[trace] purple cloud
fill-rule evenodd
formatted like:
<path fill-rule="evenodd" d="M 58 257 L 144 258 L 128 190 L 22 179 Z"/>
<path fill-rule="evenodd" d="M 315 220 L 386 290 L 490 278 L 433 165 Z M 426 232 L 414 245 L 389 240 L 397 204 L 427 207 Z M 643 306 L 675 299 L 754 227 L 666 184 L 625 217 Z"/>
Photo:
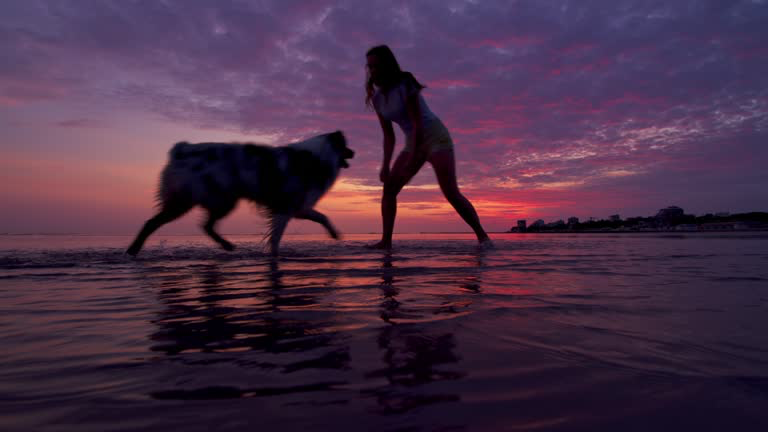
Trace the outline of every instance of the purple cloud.
<path fill-rule="evenodd" d="M 380 132 L 374 115 L 363 106 L 364 52 L 373 44 L 386 43 L 393 47 L 402 65 L 427 85 L 424 96 L 454 134 L 460 180 L 473 194 L 514 204 L 514 196 L 524 194 L 531 200 L 545 199 L 542 191 L 557 189 L 585 199 L 562 201 L 564 216 L 575 213 L 587 202 L 619 211 L 624 205 L 646 214 L 674 202 L 692 211 L 727 210 L 765 210 L 767 183 L 760 161 L 768 160 L 768 49 L 763 42 L 768 38 L 768 4 L 762 0 L 647 2 L 623 1 L 561 1 L 436 2 L 268 1 L 61 2 L 21 1 L 7 3 L 0 26 L 0 103 L 8 109 L 43 102 L 89 106 L 91 112 L 76 114 L 97 121 L 102 111 L 136 110 L 152 113 L 177 124 L 271 136 L 276 143 L 342 128 L 359 154 L 347 177 L 355 184 L 378 185 Z M 414 184 L 435 183 L 432 174 L 419 174 Z M 62 126 L 77 126 L 70 117 L 59 119 Z"/>

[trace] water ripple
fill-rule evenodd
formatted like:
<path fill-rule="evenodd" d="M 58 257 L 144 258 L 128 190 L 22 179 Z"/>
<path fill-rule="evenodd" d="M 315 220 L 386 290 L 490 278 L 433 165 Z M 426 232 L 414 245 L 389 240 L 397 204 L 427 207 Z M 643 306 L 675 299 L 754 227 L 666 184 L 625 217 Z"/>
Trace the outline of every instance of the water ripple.
<path fill-rule="evenodd" d="M 512 429 L 602 430 L 607 418 L 620 430 L 644 421 L 656 428 L 670 418 L 699 418 L 693 413 L 712 412 L 734 419 L 736 425 L 765 423 L 764 402 L 768 365 L 768 340 L 764 335 L 768 313 L 767 270 L 760 265 L 768 256 L 764 237 L 566 235 L 498 236 L 495 250 L 480 250 L 470 237 L 403 238 L 391 253 L 366 249 L 371 237 L 340 241 L 287 238 L 282 258 L 274 261 L 253 238 L 239 239 L 236 252 L 225 253 L 200 240 L 168 239 L 147 248 L 137 260 L 124 255 L 120 244 L 57 247 L 0 247 L 0 335 L 7 346 L 0 364 L 0 395 L 13 414 L 2 420 L 14 430 L 77 429 L 116 430 L 204 429 L 213 424 L 224 430 L 243 430 L 237 419 L 266 427 L 337 429 L 349 424 L 381 425 L 381 430 L 493 429 L 496 424 L 510 424 Z M 138 419 L 123 428 L 113 418 Z M 718 395 L 737 392 L 731 403 Z M 602 406 L 600 417 L 593 415 L 593 407 Z M 105 418 L 91 413 L 99 405 Z"/>

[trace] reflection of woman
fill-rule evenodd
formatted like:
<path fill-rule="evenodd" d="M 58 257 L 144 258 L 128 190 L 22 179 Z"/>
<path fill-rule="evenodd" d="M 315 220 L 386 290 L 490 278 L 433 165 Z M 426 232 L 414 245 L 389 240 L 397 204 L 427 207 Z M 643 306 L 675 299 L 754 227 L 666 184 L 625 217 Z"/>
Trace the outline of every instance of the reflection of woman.
<path fill-rule="evenodd" d="M 374 108 L 378 116 L 383 133 L 384 157 L 379 179 L 384 183 L 382 202 L 383 236 L 381 241 L 371 247 L 386 249 L 391 247 L 397 205 L 396 196 L 427 161 L 431 164 L 436 174 L 439 185 L 445 197 L 469 226 L 473 229 L 479 242 L 490 244 L 488 236 L 482 227 L 474 207 L 460 192 L 456 180 L 453 144 L 448 131 L 438 117 L 431 112 L 420 92 L 424 88 L 411 73 L 402 71 L 394 55 L 387 45 L 372 47 L 367 53 L 368 78 L 366 84 L 366 104 Z M 394 148 L 395 138 L 392 122 L 398 123 L 406 136 L 405 146 L 390 169 L 390 164 Z"/>

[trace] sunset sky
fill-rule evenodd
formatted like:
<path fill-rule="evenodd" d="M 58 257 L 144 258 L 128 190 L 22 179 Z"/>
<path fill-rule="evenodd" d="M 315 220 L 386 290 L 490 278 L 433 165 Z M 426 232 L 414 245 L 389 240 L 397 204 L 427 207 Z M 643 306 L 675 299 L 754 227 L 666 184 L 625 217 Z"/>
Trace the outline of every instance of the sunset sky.
<path fill-rule="evenodd" d="M 428 87 L 422 92 L 431 108 L 446 123 L 455 141 L 459 183 L 489 231 L 507 230 L 519 219 L 605 218 L 616 213 L 624 217 L 653 215 L 660 208 L 677 204 L 688 213 L 768 211 L 768 0 L 656 1 L 481 1 L 63 1 L 3 0 L 0 29 L 0 233 L 133 234 L 153 212 L 154 191 L 170 145 L 178 141 L 250 141 L 277 145 L 341 128 L 357 155 L 336 185 L 318 205 L 344 233 L 379 232 L 381 133 L 374 113 L 364 107 L 365 50 L 382 42 L 391 45 L 401 64 Z M 432 170 L 427 165 L 399 197 L 398 232 L 469 230 L 439 193 Z M 264 222 L 243 202 L 237 212 L 221 223 L 224 233 L 261 233 Z M 168 233 L 196 233 L 199 214 L 193 213 L 161 230 Z M 292 222 L 289 233 L 318 233 L 321 229 L 308 222 Z M 398 128 L 398 150 L 404 141 Z"/>

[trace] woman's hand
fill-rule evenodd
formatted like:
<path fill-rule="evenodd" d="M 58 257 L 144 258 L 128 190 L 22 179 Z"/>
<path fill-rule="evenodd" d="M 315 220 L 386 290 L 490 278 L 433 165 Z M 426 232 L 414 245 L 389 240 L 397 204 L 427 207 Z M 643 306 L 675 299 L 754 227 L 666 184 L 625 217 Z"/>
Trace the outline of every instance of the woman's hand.
<path fill-rule="evenodd" d="M 380 171 L 380 181 L 383 183 L 387 183 L 385 182 L 389 179 L 390 173 L 389 166 L 387 165 L 383 165 Z"/>

